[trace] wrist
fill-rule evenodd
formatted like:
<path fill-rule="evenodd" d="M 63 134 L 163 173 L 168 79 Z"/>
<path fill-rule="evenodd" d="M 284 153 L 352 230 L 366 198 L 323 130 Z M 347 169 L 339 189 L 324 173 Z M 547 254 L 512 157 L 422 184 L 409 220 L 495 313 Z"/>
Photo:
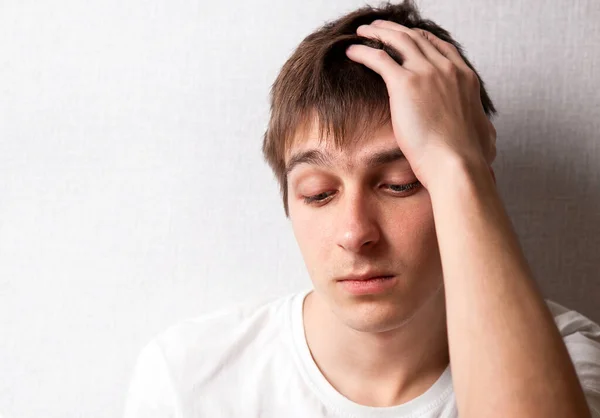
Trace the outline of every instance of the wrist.
<path fill-rule="evenodd" d="M 436 156 L 430 154 L 427 162 L 420 167 L 420 172 L 418 176 L 424 187 L 429 191 L 430 195 L 444 193 L 458 186 L 469 184 L 478 187 L 488 188 L 494 186 L 495 182 L 495 177 L 492 170 L 483 157 L 459 155 L 455 153 L 440 153 Z"/>

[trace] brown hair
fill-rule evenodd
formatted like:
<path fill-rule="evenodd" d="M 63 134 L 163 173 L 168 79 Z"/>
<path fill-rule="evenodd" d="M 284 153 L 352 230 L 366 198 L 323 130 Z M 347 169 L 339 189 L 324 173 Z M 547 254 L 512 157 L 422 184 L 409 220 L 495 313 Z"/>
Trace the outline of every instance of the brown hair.
<path fill-rule="evenodd" d="M 400 65 L 403 61 L 401 55 L 388 45 L 378 40 L 359 36 L 355 32 L 360 25 L 368 24 L 377 19 L 393 21 L 407 27 L 427 30 L 441 39 L 454 45 L 467 65 L 474 71 L 480 81 L 480 97 L 486 115 L 490 117 L 496 114 L 496 110 L 484 87 L 484 83 L 464 54 L 462 46 L 451 37 L 449 33 L 431 20 L 423 19 L 412 0 L 406 0 L 400 4 L 383 3 L 380 7 L 365 6 L 321 27 L 303 40 L 283 66 L 270 90 L 270 119 L 264 135 L 262 150 L 264 158 L 272 169 L 280 186 L 286 217 L 289 217 L 285 156 L 295 141 L 310 129 L 316 123 L 320 133 L 319 140 L 323 140 L 323 131 L 328 136 L 333 132 L 333 142 L 337 148 L 358 141 L 390 121 L 390 112 L 387 88 L 381 76 L 365 66 L 349 59 L 345 54 L 345 49 L 352 44 L 361 44 L 384 50 Z"/>

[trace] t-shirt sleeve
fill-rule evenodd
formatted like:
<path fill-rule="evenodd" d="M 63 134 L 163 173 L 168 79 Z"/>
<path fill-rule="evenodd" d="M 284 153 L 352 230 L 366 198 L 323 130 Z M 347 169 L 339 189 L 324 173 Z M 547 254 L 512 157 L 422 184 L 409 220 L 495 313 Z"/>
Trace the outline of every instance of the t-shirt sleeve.
<path fill-rule="evenodd" d="M 585 395 L 593 418 L 600 418 L 600 326 L 578 312 L 568 309 L 552 301 L 547 301 L 569 353 Z"/>
<path fill-rule="evenodd" d="M 124 418 L 177 418 L 181 416 L 177 394 L 173 385 L 169 369 L 161 348 L 156 341 L 152 340 L 142 349 L 137 359 L 129 385 L 124 412 Z"/>

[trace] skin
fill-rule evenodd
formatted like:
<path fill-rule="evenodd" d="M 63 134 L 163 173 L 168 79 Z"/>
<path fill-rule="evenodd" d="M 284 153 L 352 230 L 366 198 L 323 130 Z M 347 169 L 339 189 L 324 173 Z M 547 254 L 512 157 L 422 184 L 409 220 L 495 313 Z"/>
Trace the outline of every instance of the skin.
<path fill-rule="evenodd" d="M 362 160 L 378 151 L 398 148 L 391 126 L 387 125 L 353 150 L 335 151 L 325 143 L 319 144 L 315 131 L 301 144 L 292 149 L 293 154 L 315 148 L 331 155 L 331 168 L 310 164 L 300 164 L 288 176 L 290 217 L 294 233 L 315 288 L 305 299 L 304 309 L 307 340 L 317 364 L 325 376 L 339 392 L 359 403 L 374 406 L 387 406 L 397 404 L 421 393 L 436 380 L 448 364 L 442 272 L 431 203 L 427 190 L 421 186 L 409 191 L 398 191 L 388 185 L 412 184 L 417 180 L 406 158 L 368 168 Z M 381 270 L 398 277 L 393 289 L 382 294 L 355 296 L 346 292 L 336 278 L 361 273 L 371 269 Z M 331 196 L 315 205 L 305 203 L 303 197 L 317 195 L 326 192 Z"/>
<path fill-rule="evenodd" d="M 401 67 L 383 51 L 355 44 L 347 52 L 348 57 L 382 75 L 390 95 L 391 124 L 354 149 L 335 150 L 309 136 L 295 145 L 289 155 L 311 148 L 330 153 L 331 165 L 324 167 L 306 163 L 297 165 L 288 175 L 290 220 L 315 288 L 304 303 L 305 334 L 314 359 L 326 378 L 341 393 L 355 402 L 375 406 L 390 406 L 411 400 L 432 385 L 450 360 L 457 403 L 461 417 L 590 417 L 584 395 L 561 337 L 535 282 L 499 195 L 489 166 L 495 157 L 496 131 L 483 112 L 477 79 L 453 46 L 424 31 L 412 30 L 392 22 L 377 21 L 356 30 L 360 36 L 378 37 L 398 50 L 405 59 Z M 394 275 L 395 285 L 388 293 L 356 297 L 348 294 L 335 279 L 345 275 L 364 272 L 368 268 L 384 269 Z M 406 158 L 374 168 L 364 165 L 365 155 L 395 146 L 399 148 Z M 410 183 L 417 179 L 423 187 L 402 195 L 393 193 L 387 185 Z M 302 197 L 326 192 L 327 198 L 316 206 L 306 204 Z"/>

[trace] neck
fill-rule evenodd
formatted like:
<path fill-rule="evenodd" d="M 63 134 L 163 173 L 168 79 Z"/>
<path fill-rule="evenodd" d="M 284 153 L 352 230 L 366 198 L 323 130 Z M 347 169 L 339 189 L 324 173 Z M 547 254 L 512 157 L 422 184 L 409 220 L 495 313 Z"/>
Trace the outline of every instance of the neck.
<path fill-rule="evenodd" d="M 358 331 L 341 322 L 325 304 L 323 300 L 313 291 L 307 295 L 304 302 L 303 315 L 306 339 L 313 358 L 323 375 L 338 392 L 356 403 L 371 406 L 392 406 L 407 402 L 425 392 L 440 376 L 448 365 L 449 359 L 444 298 L 444 292 L 440 288 L 411 318 L 395 328 L 384 332 L 371 333 Z"/>

